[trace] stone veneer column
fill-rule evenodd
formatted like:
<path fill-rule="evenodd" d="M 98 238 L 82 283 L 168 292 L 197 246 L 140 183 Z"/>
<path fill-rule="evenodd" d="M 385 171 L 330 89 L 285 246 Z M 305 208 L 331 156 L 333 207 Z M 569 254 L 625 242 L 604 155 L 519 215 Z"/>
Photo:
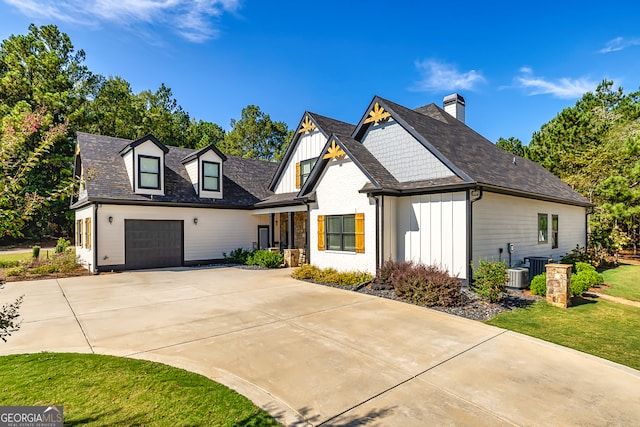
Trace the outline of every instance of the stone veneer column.
<path fill-rule="evenodd" d="M 572 265 L 570 264 L 546 264 L 546 298 L 548 302 L 555 306 L 566 308 L 570 305 L 571 291 L 571 286 L 570 288 Z"/>

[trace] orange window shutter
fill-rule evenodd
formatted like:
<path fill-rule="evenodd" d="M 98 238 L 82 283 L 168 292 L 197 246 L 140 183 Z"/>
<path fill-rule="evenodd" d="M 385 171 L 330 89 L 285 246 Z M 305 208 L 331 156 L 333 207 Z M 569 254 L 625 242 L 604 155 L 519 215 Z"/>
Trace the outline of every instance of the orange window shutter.
<path fill-rule="evenodd" d="M 318 223 L 318 250 L 320 251 L 324 251 L 325 249 L 325 218 L 323 215 L 319 215 L 317 219 Z"/>
<path fill-rule="evenodd" d="M 364 213 L 355 213 L 355 235 L 356 253 L 364 253 L 365 251 L 364 225 Z"/>
<path fill-rule="evenodd" d="M 297 162 L 296 165 L 296 188 L 300 188 L 301 186 L 301 167 L 300 162 Z"/>

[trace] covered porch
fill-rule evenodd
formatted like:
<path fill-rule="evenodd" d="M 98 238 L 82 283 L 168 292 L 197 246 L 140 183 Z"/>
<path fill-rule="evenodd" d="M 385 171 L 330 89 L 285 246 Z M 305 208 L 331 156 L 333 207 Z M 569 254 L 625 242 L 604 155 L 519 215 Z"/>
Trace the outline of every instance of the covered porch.
<path fill-rule="evenodd" d="M 309 237 L 308 234 L 308 217 L 307 206 L 301 202 L 296 200 L 294 204 L 283 206 L 267 206 L 257 209 L 252 213 L 255 215 L 264 215 L 268 216 L 268 236 L 266 232 L 260 233 L 258 244 L 259 249 L 266 249 L 277 250 L 284 254 L 287 265 L 291 266 L 295 266 L 306 263 L 308 258 Z M 264 206 L 265 202 L 259 204 Z"/>

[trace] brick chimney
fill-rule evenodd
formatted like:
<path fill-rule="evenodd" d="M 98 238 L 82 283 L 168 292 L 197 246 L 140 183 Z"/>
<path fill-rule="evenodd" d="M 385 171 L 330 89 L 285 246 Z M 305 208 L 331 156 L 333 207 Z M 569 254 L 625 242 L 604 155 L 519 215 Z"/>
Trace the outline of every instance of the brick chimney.
<path fill-rule="evenodd" d="M 465 123 L 465 102 L 464 98 L 460 95 L 455 93 L 445 97 L 443 100 L 443 105 L 445 112 L 446 112 L 463 123 Z"/>

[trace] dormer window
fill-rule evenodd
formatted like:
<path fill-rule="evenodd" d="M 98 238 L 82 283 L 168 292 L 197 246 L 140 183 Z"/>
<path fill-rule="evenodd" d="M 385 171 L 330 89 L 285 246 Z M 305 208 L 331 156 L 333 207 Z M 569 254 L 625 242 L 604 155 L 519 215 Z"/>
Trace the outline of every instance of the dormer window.
<path fill-rule="evenodd" d="M 203 190 L 208 191 L 220 191 L 220 163 L 207 161 L 202 161 L 202 166 L 203 177 L 202 175 Z"/>
<path fill-rule="evenodd" d="M 139 165 L 138 169 L 139 173 L 139 188 L 148 189 L 160 189 L 160 158 L 158 157 L 143 155 L 139 155 Z"/>

